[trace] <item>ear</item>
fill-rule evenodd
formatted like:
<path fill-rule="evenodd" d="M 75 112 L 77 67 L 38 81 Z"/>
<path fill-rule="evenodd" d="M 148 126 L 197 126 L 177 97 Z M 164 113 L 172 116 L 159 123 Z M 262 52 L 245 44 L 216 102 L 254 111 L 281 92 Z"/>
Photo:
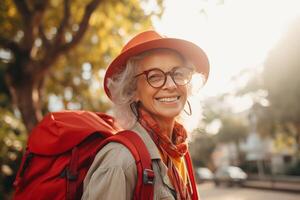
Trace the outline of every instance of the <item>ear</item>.
<path fill-rule="evenodd" d="M 138 94 L 136 90 L 135 95 L 133 99 L 135 103 L 136 102 L 140 101 L 139 95 Z"/>

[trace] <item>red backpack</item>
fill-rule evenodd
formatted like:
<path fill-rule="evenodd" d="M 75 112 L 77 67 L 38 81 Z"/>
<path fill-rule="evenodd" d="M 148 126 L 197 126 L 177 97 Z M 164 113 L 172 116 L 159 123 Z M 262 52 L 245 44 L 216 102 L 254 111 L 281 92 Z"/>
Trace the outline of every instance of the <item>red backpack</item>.
<path fill-rule="evenodd" d="M 32 132 L 28 140 L 27 148 L 20 167 L 14 184 L 16 188 L 14 200 L 37 200 L 41 199 L 45 200 L 72 199 L 81 199 L 83 187 L 83 180 L 98 151 L 105 145 L 110 142 L 118 142 L 126 146 L 132 154 L 136 161 L 137 169 L 137 183 L 135 187 L 134 199 L 153 199 L 153 186 L 154 172 L 152 171 L 151 158 L 145 145 L 139 136 L 135 133 L 131 131 L 123 131 L 115 125 L 113 118 L 103 113 L 96 113 L 84 111 L 62 111 L 48 114 L 35 128 Z"/>

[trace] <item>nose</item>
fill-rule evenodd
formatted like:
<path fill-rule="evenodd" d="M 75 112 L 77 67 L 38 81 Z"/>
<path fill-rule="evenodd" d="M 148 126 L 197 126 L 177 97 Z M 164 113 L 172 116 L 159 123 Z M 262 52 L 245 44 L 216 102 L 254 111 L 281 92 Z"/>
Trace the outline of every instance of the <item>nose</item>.
<path fill-rule="evenodd" d="M 174 81 L 170 75 L 169 73 L 166 77 L 166 81 L 163 87 L 163 89 L 172 89 L 177 88 L 177 86 Z"/>

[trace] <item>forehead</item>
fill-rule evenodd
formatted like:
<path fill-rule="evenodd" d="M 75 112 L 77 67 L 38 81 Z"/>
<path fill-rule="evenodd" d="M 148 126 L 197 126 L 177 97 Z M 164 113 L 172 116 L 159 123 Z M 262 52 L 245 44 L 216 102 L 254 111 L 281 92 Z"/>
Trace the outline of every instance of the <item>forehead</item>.
<path fill-rule="evenodd" d="M 149 52 L 146 52 L 142 58 L 139 62 L 138 67 L 140 68 L 137 70 L 142 71 L 147 70 L 153 68 L 158 68 L 163 70 L 164 71 L 168 71 L 177 66 L 182 66 L 184 63 L 184 58 L 177 52 L 173 50 L 167 49 L 157 49 Z"/>

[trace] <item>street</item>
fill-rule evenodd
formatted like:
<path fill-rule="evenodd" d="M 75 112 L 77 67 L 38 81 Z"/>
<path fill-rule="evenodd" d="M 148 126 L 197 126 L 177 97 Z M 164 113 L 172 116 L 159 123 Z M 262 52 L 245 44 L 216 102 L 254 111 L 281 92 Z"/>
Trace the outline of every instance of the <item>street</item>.
<path fill-rule="evenodd" d="M 268 190 L 264 190 L 248 188 L 230 187 L 232 188 L 224 187 L 226 186 L 215 187 L 213 183 L 203 183 L 205 184 L 200 184 L 198 185 L 198 189 L 201 199 L 202 200 L 270 200 L 299 200 L 300 198 L 300 193 L 291 193 L 276 191 Z"/>

